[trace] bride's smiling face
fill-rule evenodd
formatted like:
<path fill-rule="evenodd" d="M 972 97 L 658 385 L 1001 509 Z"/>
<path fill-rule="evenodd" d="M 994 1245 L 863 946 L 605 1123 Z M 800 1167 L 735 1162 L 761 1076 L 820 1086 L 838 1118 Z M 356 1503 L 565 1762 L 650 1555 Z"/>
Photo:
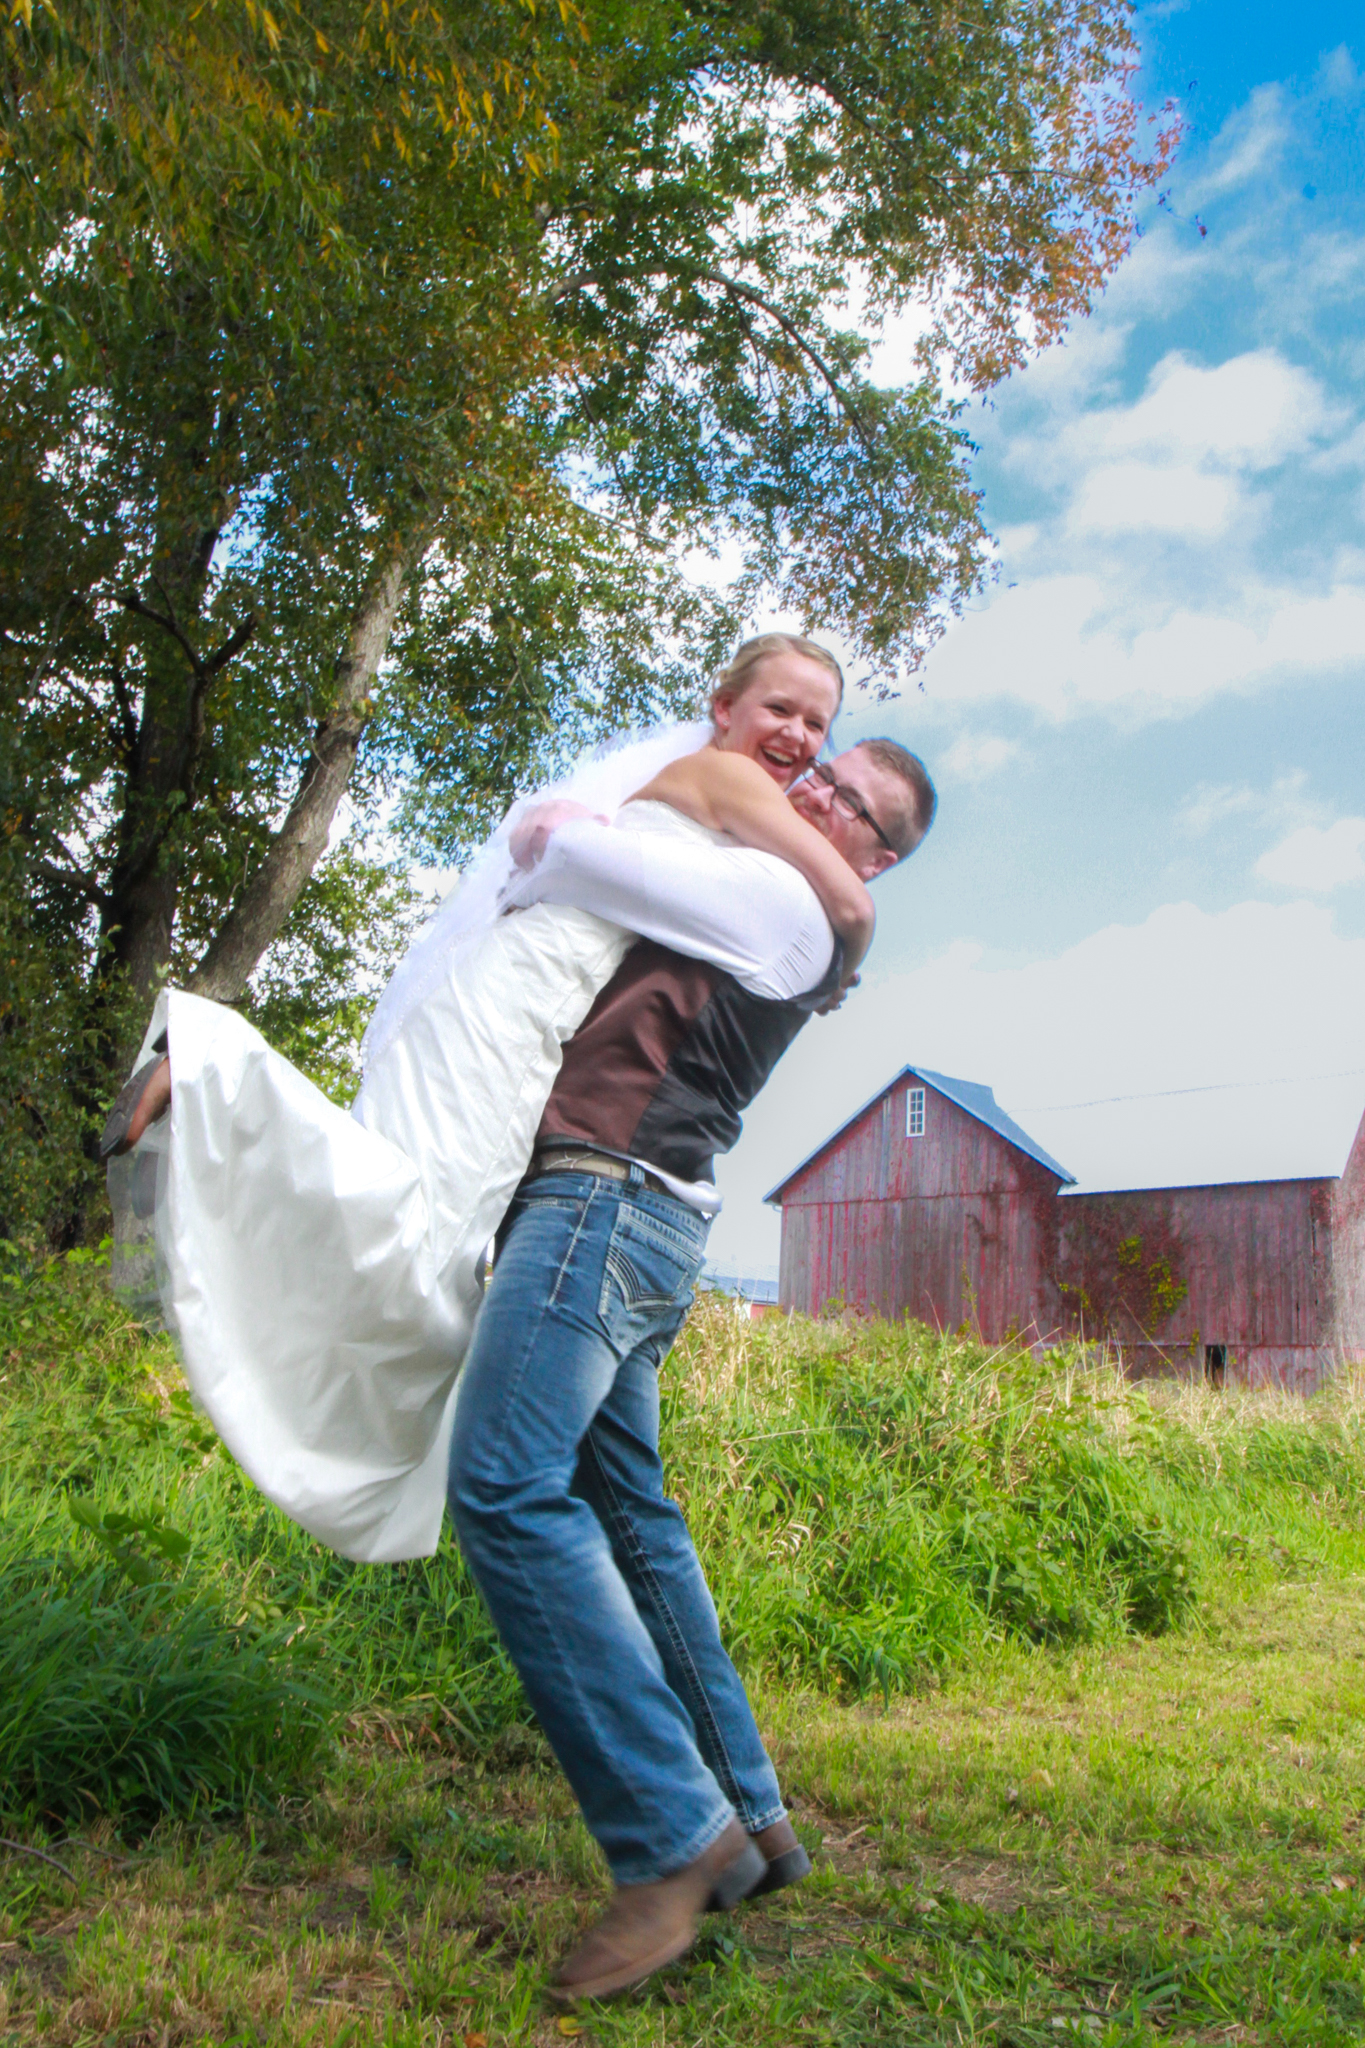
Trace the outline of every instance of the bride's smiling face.
<path fill-rule="evenodd" d="M 711 704 L 717 747 L 742 753 L 754 760 L 785 790 L 808 769 L 821 750 L 838 706 L 838 685 L 833 675 L 821 664 L 792 650 L 766 655 L 745 679 L 738 693 L 718 694 Z"/>

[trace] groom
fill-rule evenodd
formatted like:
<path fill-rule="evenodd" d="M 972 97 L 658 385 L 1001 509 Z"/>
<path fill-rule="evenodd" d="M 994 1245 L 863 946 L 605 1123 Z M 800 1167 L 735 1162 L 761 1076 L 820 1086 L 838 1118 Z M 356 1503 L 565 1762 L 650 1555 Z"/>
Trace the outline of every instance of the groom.
<path fill-rule="evenodd" d="M 623 904 L 618 874 L 609 907 L 591 900 L 602 825 L 583 819 L 557 829 L 520 900 L 572 900 L 643 933 L 567 1047 L 538 1132 L 537 1153 L 500 1232 L 499 1253 L 460 1382 L 448 1493 L 462 1548 L 542 1726 L 611 1867 L 616 1889 L 608 1911 L 561 1967 L 551 1989 L 562 2000 L 605 1995 L 637 1983 L 690 1947 L 703 1909 L 794 1881 L 808 1870 L 739 1678 L 720 1640 L 716 1612 L 681 1512 L 665 1497 L 658 1447 L 658 1372 L 690 1304 L 717 1198 L 711 1160 L 739 1137 L 740 1116 L 808 1017 L 840 997 L 841 955 L 810 886 L 786 863 L 743 849 L 699 842 L 689 849 L 688 904 L 663 902 L 642 868 L 640 901 Z M 866 881 L 913 852 L 932 821 L 936 800 L 923 764 L 893 741 L 870 740 L 815 770 L 789 799 Z"/>

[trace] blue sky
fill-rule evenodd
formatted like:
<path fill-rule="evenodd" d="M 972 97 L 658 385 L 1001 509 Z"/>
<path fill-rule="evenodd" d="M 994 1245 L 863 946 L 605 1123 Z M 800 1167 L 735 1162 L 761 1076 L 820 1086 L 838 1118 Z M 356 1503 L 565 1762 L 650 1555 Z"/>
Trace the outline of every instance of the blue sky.
<path fill-rule="evenodd" d="M 765 1271 L 776 1257 L 777 1224 L 758 1196 L 907 1060 L 981 1081 L 1088 1185 L 1338 1171 L 1365 1098 L 1365 36 L 1358 9 L 1229 6 L 1226 0 L 1194 0 L 1141 13 L 1144 100 L 1178 99 L 1189 127 L 1163 209 L 1149 208 L 1143 235 L 1091 317 L 972 415 L 987 520 L 1000 542 L 1000 578 L 928 660 L 923 687 L 882 708 L 851 698 L 837 740 L 885 730 L 924 754 L 941 788 L 940 822 L 908 868 L 879 885 L 879 936 L 864 986 L 837 1019 L 815 1021 L 778 1070 L 721 1177 L 727 1206 L 712 1235 L 713 1266 Z M 888 334 L 880 373 L 891 382 L 907 350 Z"/>

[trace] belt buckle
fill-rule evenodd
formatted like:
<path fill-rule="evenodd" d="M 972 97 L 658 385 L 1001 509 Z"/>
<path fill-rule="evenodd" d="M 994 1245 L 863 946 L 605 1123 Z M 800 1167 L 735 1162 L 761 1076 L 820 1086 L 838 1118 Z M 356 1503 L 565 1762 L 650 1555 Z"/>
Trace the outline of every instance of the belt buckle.
<path fill-rule="evenodd" d="M 621 1184 L 629 1183 L 633 1164 L 586 1148 L 578 1150 L 568 1147 L 554 1147 L 533 1161 L 532 1176 L 555 1171 L 580 1171 Z M 661 1179 L 647 1168 L 638 1167 L 642 1184 L 654 1192 L 666 1195 L 669 1191 Z"/>
<path fill-rule="evenodd" d="M 574 1171 L 590 1173 L 600 1177 L 625 1180 L 629 1169 L 622 1163 L 585 1148 L 555 1147 L 549 1155 L 541 1155 L 539 1172 Z"/>

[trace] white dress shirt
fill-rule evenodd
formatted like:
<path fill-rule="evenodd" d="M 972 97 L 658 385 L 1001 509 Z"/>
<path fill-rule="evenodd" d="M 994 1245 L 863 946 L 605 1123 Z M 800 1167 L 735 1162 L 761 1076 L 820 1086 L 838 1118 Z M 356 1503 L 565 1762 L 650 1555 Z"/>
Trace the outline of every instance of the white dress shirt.
<path fill-rule="evenodd" d="M 612 826 L 593 819 L 570 820 L 552 832 L 542 858 L 506 894 L 508 908 L 535 902 L 572 905 L 688 956 L 721 967 L 752 994 L 771 1000 L 786 1000 L 815 988 L 828 972 L 834 949 L 834 935 L 814 890 L 794 866 L 779 857 L 741 846 L 658 801 L 625 805 Z M 651 1173 L 678 1199 L 709 1218 L 720 1212 L 721 1198 L 713 1182 L 683 1182 L 647 1160 L 630 1160 Z"/>
<path fill-rule="evenodd" d="M 829 970 L 835 939 L 817 895 L 798 870 L 782 858 L 738 845 L 657 801 L 625 805 L 613 826 L 591 819 L 570 820 L 553 831 L 541 860 L 508 891 L 508 904 L 557 903 L 584 909 L 680 953 L 719 966 L 755 996 L 781 1001 L 813 990 Z"/>

